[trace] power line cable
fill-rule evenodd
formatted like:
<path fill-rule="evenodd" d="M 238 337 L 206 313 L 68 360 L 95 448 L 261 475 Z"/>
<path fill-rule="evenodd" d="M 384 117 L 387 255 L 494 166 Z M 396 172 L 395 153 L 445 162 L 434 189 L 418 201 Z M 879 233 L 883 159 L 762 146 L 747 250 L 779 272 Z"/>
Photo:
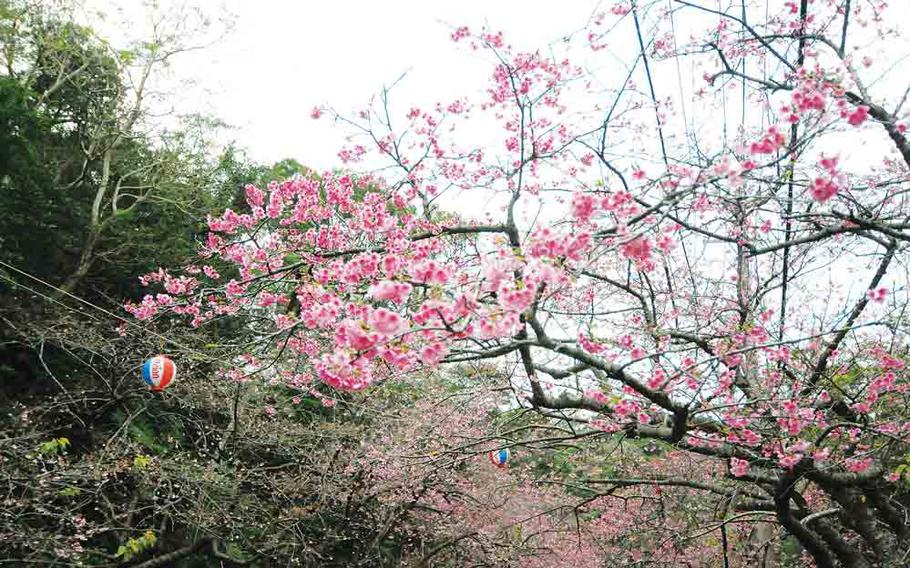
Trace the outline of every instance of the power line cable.
<path fill-rule="evenodd" d="M 221 360 L 167 337 L 106 309 L 56 286 L 32 274 L 0 260 L 0 265 L 58 292 L 76 300 L 81 303 L 101 312 L 133 329 L 137 329 L 183 350 L 199 356 L 211 362 L 217 362 Z M 71 310 L 84 315 L 88 315 L 38 291 L 23 285 L 5 276 L 6 280 L 10 281 Z M 91 318 L 97 321 L 101 321 L 96 318 Z"/>

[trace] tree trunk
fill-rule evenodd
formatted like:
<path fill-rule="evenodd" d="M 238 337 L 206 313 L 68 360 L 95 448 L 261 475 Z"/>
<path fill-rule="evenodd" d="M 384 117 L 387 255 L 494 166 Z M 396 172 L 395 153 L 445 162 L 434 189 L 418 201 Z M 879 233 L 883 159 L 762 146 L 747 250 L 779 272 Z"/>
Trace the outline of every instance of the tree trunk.
<path fill-rule="evenodd" d="M 89 232 L 81 252 L 79 262 L 76 268 L 64 282 L 61 287 L 62 293 L 72 293 L 86 275 L 94 259 L 95 248 L 99 240 L 102 227 L 102 223 L 100 217 L 102 204 L 110 182 L 110 169 L 112 156 L 114 149 L 112 147 L 107 149 L 103 155 L 102 168 L 102 175 L 93 201 L 89 226 Z"/>

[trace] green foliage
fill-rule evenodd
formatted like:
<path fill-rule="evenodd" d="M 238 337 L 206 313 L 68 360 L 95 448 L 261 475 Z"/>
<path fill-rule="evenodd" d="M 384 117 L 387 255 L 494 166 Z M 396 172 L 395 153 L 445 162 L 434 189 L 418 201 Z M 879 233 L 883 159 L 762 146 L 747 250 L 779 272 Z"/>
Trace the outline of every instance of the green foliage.
<path fill-rule="evenodd" d="M 41 443 L 36 450 L 39 455 L 47 457 L 57 455 L 63 452 L 66 448 L 70 446 L 70 442 L 68 438 L 60 437 Z"/>
<path fill-rule="evenodd" d="M 65 497 L 75 497 L 81 495 L 81 489 L 73 486 L 69 486 L 64 488 L 59 491 L 59 495 Z"/>
<path fill-rule="evenodd" d="M 154 454 L 161 454 L 165 453 L 169 450 L 169 446 L 162 442 L 168 438 L 173 439 L 180 436 L 180 426 L 166 423 L 158 425 L 145 417 L 140 417 L 129 421 L 127 428 L 127 432 L 131 440 Z"/>
<path fill-rule="evenodd" d="M 307 168 L 296 160 L 292 159 L 285 159 L 277 162 L 270 167 L 265 174 L 255 181 L 259 185 L 264 185 L 273 180 L 282 180 L 291 178 L 296 175 L 313 174 L 309 168 Z"/>
<path fill-rule="evenodd" d="M 252 164 L 240 151 L 230 148 L 220 156 L 212 150 L 212 134 L 225 126 L 220 121 L 200 116 L 183 117 L 180 126 L 151 137 L 135 129 L 135 122 L 145 111 L 125 85 L 127 66 L 153 66 L 163 47 L 159 40 L 145 42 L 136 48 L 113 51 L 93 30 L 70 20 L 68 3 L 44 7 L 20 0 L 1 0 L 0 5 L 0 45 L 8 64 L 0 73 L 0 259 L 57 284 L 70 281 L 94 299 L 136 297 L 142 293 L 135 277 L 158 267 L 179 265 L 192 255 L 206 227 L 206 216 L 231 204 L 241 195 L 244 183 L 262 183 L 270 169 Z M 288 160 L 275 168 L 287 172 L 302 166 Z"/>
<path fill-rule="evenodd" d="M 154 547 L 157 543 L 157 538 L 152 530 L 148 530 L 141 536 L 137 538 L 130 538 L 123 545 L 119 546 L 115 556 L 125 561 L 129 561 L 146 551 Z"/>
<path fill-rule="evenodd" d="M 63 259 L 61 252 L 73 243 L 73 235 L 68 231 L 74 220 L 74 210 L 71 195 L 55 191 L 53 185 L 53 173 L 44 159 L 47 147 L 58 143 L 58 136 L 50 129 L 50 119 L 35 109 L 34 94 L 10 77 L 0 77 L 0 259 L 42 276 L 52 276 Z"/>
<path fill-rule="evenodd" d="M 833 382 L 838 389 L 844 389 L 848 387 L 864 376 L 866 369 L 864 369 L 862 365 L 853 365 L 848 368 L 843 373 L 839 373 L 833 376 Z"/>

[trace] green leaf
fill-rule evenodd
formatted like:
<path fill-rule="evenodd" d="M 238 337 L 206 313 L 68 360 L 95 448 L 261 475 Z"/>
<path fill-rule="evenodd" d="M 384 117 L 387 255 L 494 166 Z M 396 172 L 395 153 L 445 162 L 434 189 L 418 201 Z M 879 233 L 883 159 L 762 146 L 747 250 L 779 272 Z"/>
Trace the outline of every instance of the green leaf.
<path fill-rule="evenodd" d="M 59 495 L 66 497 L 73 497 L 77 496 L 81 494 L 81 489 L 73 486 L 69 486 L 59 491 Z"/>
<path fill-rule="evenodd" d="M 39 444 L 37 451 L 40 455 L 55 455 L 62 452 L 66 447 L 70 446 L 70 441 L 64 437 L 53 439 Z"/>
<path fill-rule="evenodd" d="M 129 65 L 134 61 L 136 57 L 136 53 L 132 50 L 120 50 L 117 55 L 124 64 Z"/>
<path fill-rule="evenodd" d="M 128 561 L 145 551 L 155 546 L 157 542 L 157 538 L 153 531 L 147 530 L 143 535 L 137 538 L 130 538 L 126 543 L 119 546 L 115 557 L 121 557 L 126 561 Z"/>

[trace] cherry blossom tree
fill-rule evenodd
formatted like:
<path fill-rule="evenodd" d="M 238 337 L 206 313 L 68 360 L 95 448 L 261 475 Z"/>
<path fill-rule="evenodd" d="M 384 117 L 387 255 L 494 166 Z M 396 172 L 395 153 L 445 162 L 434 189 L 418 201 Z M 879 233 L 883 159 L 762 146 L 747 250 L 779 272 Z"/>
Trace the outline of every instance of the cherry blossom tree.
<path fill-rule="evenodd" d="M 620 565 L 664 565 L 721 564 L 725 550 L 729 559 L 748 557 L 748 539 L 742 523 L 726 532 L 727 548 L 722 550 L 716 530 L 701 530 L 713 521 L 716 514 L 696 490 L 643 480 L 655 468 L 675 477 L 710 478 L 716 465 L 708 458 L 691 459 L 682 451 L 656 455 L 651 448 L 636 452 L 621 442 L 614 442 L 605 461 L 602 448 L 593 451 L 575 446 L 576 437 L 561 431 L 531 409 L 517 409 L 491 413 L 489 409 L 505 402 L 502 393 L 484 387 L 453 390 L 447 381 L 429 380 L 412 407 L 406 409 L 366 446 L 362 457 L 350 465 L 351 471 L 366 470 L 365 476 L 388 510 L 386 533 L 397 529 L 408 534 L 402 557 L 406 565 L 602 566 L 605 559 Z M 492 467 L 486 450 L 510 445 L 520 439 L 521 454 L 513 454 L 504 466 Z M 606 470 L 629 474 L 623 481 L 599 479 Z M 604 490 L 595 489 L 600 482 L 609 484 Z"/>
<path fill-rule="evenodd" d="M 727 526 L 775 527 L 758 533 L 756 560 L 774 566 L 782 538 L 799 543 L 806 566 L 900 566 L 910 553 L 906 472 L 910 466 L 907 358 L 908 145 L 896 18 L 882 1 L 735 2 L 727 8 L 695 0 L 614 3 L 579 32 L 544 50 L 516 49 L 497 31 L 457 28 L 451 39 L 489 63 L 489 79 L 476 96 L 443 101 L 432 108 L 398 108 L 387 89 L 355 117 L 318 107 L 314 119 L 333 118 L 352 135 L 338 156 L 347 169 L 246 188 L 248 209 L 214 217 L 198 263 L 178 274 L 164 268 L 142 278 L 158 289 L 127 309 L 142 320 L 176 314 L 195 327 L 226 317 L 241 318 L 255 336 L 224 369 L 225 379 L 240 381 L 271 377 L 314 397 L 337 391 L 366 391 L 383 382 L 413 383 L 455 364 L 486 370 L 459 379 L 512 394 L 505 407 L 537 414 L 541 422 L 500 442 L 532 453 L 546 447 L 542 429 L 553 429 L 551 445 L 573 443 L 604 455 L 617 439 L 642 442 L 704 464 L 695 470 L 655 461 L 632 477 L 582 477 L 574 481 L 606 501 L 634 487 L 679 488 L 696 493 L 720 515 L 685 530 L 717 536 L 716 558 L 729 565 Z M 626 513 L 605 506 L 602 523 L 621 523 Z M 615 555 L 593 546 L 585 554 Z"/>

